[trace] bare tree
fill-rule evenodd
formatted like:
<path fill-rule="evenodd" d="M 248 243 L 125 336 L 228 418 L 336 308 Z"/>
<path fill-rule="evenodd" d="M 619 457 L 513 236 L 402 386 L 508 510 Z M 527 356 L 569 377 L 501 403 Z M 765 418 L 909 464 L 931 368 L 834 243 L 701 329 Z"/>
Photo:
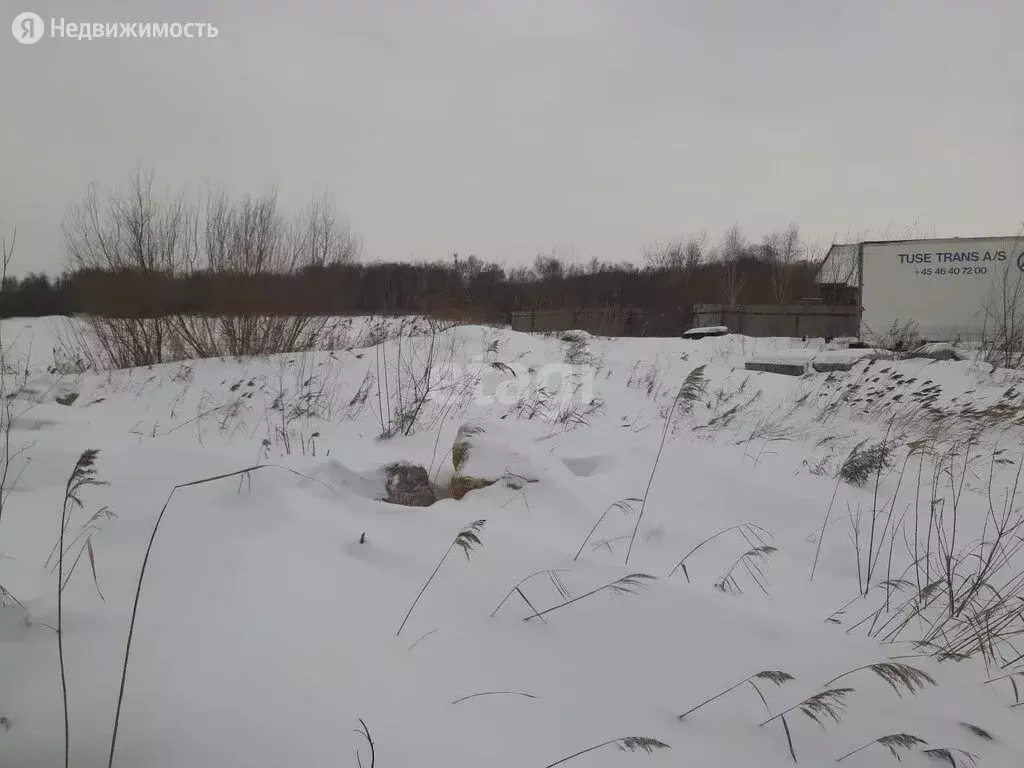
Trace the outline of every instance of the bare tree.
<path fill-rule="evenodd" d="M 565 273 L 565 266 L 557 254 L 553 252 L 550 254 L 538 254 L 535 258 L 533 268 L 533 272 L 539 280 L 550 282 L 561 279 Z"/>
<path fill-rule="evenodd" d="M 721 264 L 721 287 L 725 300 L 730 307 L 735 307 L 746 283 L 746 279 L 742 272 L 741 260 L 748 255 L 748 245 L 746 239 L 738 225 L 734 225 L 725 232 L 719 251 L 719 256 Z"/>
<path fill-rule="evenodd" d="M 63 227 L 72 269 L 93 270 L 159 272 L 176 275 L 194 265 L 197 255 L 197 211 L 194 205 L 189 204 L 182 193 L 165 199 L 155 196 L 153 192 L 154 177 L 152 172 L 138 169 L 131 178 L 127 191 L 114 191 L 101 201 L 98 184 L 91 184 L 84 200 L 69 211 Z"/>
<path fill-rule="evenodd" d="M 643 265 L 646 269 L 655 270 L 677 269 L 681 267 L 682 261 L 682 241 L 676 240 L 669 243 L 665 243 L 646 249 L 643 255 Z"/>
<path fill-rule="evenodd" d="M 708 256 L 707 234 L 703 232 L 692 236 L 685 240 L 679 239 L 667 242 L 645 252 L 644 263 L 646 269 L 661 272 L 667 272 L 666 279 L 660 287 L 675 303 L 691 303 L 690 289 L 695 277 Z"/>
<path fill-rule="evenodd" d="M 301 252 L 296 265 L 303 268 L 320 268 L 351 264 L 358 260 L 362 249 L 361 241 L 351 230 L 348 225 L 339 221 L 335 200 L 330 193 L 326 192 L 321 199 L 312 201 L 305 212 L 295 224 L 294 240 L 301 245 Z"/>
<path fill-rule="evenodd" d="M 772 287 L 777 304 L 781 306 L 791 303 L 793 299 L 793 283 L 796 265 L 803 253 L 797 224 L 792 224 L 781 232 L 773 232 L 763 237 L 762 252 L 771 266 Z"/>
<path fill-rule="evenodd" d="M 708 255 L 708 236 L 706 232 L 701 232 L 689 237 L 685 242 L 681 239 L 670 241 L 647 251 L 644 255 L 644 263 L 647 268 L 654 269 L 662 269 L 682 272 L 686 274 L 693 274 L 704 262 Z"/>

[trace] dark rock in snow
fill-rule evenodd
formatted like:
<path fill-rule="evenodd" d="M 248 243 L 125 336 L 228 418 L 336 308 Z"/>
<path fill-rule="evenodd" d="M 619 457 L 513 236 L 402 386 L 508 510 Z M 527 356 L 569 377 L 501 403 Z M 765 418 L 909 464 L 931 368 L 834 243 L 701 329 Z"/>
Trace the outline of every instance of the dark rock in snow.
<path fill-rule="evenodd" d="M 403 462 L 396 462 L 385 467 L 385 486 L 387 494 L 385 500 L 391 503 L 407 506 L 423 507 L 431 505 L 437 500 L 426 469 L 419 465 Z"/>

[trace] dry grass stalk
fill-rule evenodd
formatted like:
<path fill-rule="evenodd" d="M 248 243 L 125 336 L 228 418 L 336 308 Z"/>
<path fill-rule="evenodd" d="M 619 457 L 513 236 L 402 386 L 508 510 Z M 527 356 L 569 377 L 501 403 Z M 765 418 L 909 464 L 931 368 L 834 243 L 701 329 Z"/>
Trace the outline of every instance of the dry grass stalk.
<path fill-rule="evenodd" d="M 608 591 L 616 595 L 628 595 L 635 594 L 646 586 L 645 582 L 656 578 L 648 574 L 640 573 L 633 573 L 601 586 L 540 612 L 536 612 L 532 615 L 524 618 L 524 622 L 536 618 L 543 619 L 543 616 L 594 595 L 603 591 Z"/>
<path fill-rule="evenodd" d="M 108 760 L 108 768 L 113 768 L 121 715 L 125 693 L 130 656 L 145 575 L 155 541 L 165 515 L 176 493 L 180 490 L 199 486 L 237 477 L 247 477 L 256 472 L 272 468 L 280 470 L 312 482 L 317 482 L 330 489 L 325 483 L 302 474 L 290 468 L 271 464 L 259 464 L 248 467 L 179 484 L 173 487 L 166 498 L 154 523 L 145 551 L 138 578 L 126 641 L 116 708 L 114 718 Z"/>
<path fill-rule="evenodd" d="M 424 584 L 411 605 L 396 633 L 396 637 L 401 633 L 416 605 L 452 551 L 457 547 L 461 548 L 468 561 L 475 549 L 483 545 L 478 535 L 485 524 L 485 520 L 478 520 L 469 524 L 458 533 L 433 572 Z"/>
<path fill-rule="evenodd" d="M 791 732 L 785 716 L 794 711 L 798 711 L 825 729 L 825 720 L 830 720 L 835 723 L 839 723 L 846 708 L 845 698 L 855 690 L 851 688 L 837 688 L 825 690 L 813 695 L 760 723 L 760 728 L 776 720 L 781 720 L 792 759 L 796 764 L 797 758 Z"/>
<path fill-rule="evenodd" d="M 364 720 L 359 718 L 361 728 L 356 730 L 367 742 L 369 750 L 369 763 L 367 768 L 374 768 L 375 762 L 375 745 L 368 728 Z M 357 764 L 359 768 L 363 768 L 362 760 L 359 752 L 357 748 L 356 753 Z"/>
<path fill-rule="evenodd" d="M 742 566 L 749 576 L 765 595 L 769 594 L 767 588 L 767 580 L 759 563 L 779 551 L 776 547 L 769 545 L 756 545 L 742 554 L 713 585 L 715 589 L 735 595 L 742 593 L 742 589 L 734 574 L 735 569 Z"/>
<path fill-rule="evenodd" d="M 453 705 L 472 699 L 479 697 L 499 695 L 511 695 L 523 697 L 531 699 L 537 699 L 537 696 L 527 693 L 511 690 L 506 691 L 485 691 L 461 697 L 451 702 Z"/>
<path fill-rule="evenodd" d="M 968 765 L 976 765 L 978 758 L 976 754 L 960 749 L 942 747 L 921 750 L 923 754 L 935 761 L 944 763 L 950 766 L 950 768 L 962 768 Z"/>
<path fill-rule="evenodd" d="M 784 671 L 765 670 L 754 674 L 729 687 L 679 715 L 678 719 L 682 720 L 694 712 L 745 684 L 751 685 L 758 694 L 767 709 L 767 701 L 754 681 L 765 680 L 780 686 L 795 678 Z"/>
<path fill-rule="evenodd" d="M 606 747 L 615 746 L 621 751 L 636 752 L 641 751 L 650 755 L 657 750 L 670 749 L 669 745 L 650 737 L 629 736 L 607 741 L 584 749 L 548 764 L 545 768 L 553 768 L 575 758 Z"/>
<path fill-rule="evenodd" d="M 720 530 L 699 542 L 684 555 L 668 575 L 668 579 L 677 571 L 681 569 L 689 584 L 690 578 L 686 564 L 686 560 L 707 544 L 721 536 L 736 530 L 744 539 L 751 548 L 761 545 L 767 545 L 769 539 L 774 538 L 772 533 L 760 526 L 749 522 L 744 522 Z"/>
<path fill-rule="evenodd" d="M 619 500 L 611 504 L 600 516 L 590 530 L 574 556 L 573 561 L 577 561 L 584 548 L 597 529 L 611 510 L 616 509 L 626 514 L 632 514 L 634 510 L 632 505 L 643 500 L 636 497 L 628 497 Z"/>
<path fill-rule="evenodd" d="M 95 466 L 99 453 L 98 449 L 86 449 L 78 458 L 66 482 L 58 540 L 57 587 L 57 620 L 56 631 L 61 684 L 64 727 L 64 766 L 68 768 L 70 760 L 70 735 L 67 685 L 63 636 L 63 594 L 65 583 L 64 559 L 65 553 L 65 538 L 73 510 L 84 506 L 79 495 L 84 488 L 105 485 L 106 483 L 97 479 L 97 471 Z M 92 558 L 92 551 L 90 546 L 90 558 Z"/>
<path fill-rule="evenodd" d="M 902 761 L 901 750 L 905 752 L 911 750 L 917 746 L 927 744 L 925 740 L 913 735 L 904 733 L 897 733 L 880 737 L 836 759 L 837 763 L 877 744 L 888 749 L 897 761 Z"/>
<path fill-rule="evenodd" d="M 700 365 L 688 374 L 677 392 L 666 417 L 659 446 L 642 500 L 641 506 L 626 554 L 625 561 L 627 565 L 644 512 L 652 483 L 656 473 L 675 411 L 680 407 L 684 409 L 692 408 L 693 404 L 707 394 L 707 381 L 705 375 L 706 365 Z"/>
<path fill-rule="evenodd" d="M 861 671 L 869 670 L 882 679 L 901 697 L 904 691 L 915 695 L 928 686 L 934 686 L 938 684 L 931 675 L 917 668 L 897 662 L 884 662 L 863 666 L 847 671 L 828 681 L 825 685 L 827 687 L 841 679 Z"/>
<path fill-rule="evenodd" d="M 986 741 L 995 741 L 995 738 L 992 733 L 976 725 L 965 722 L 960 722 L 959 725 L 974 735 Z"/>
<path fill-rule="evenodd" d="M 529 575 L 518 582 L 512 587 L 492 612 L 492 619 L 513 594 L 518 593 L 522 599 L 542 622 L 547 623 L 538 613 L 532 603 L 526 596 L 522 589 L 525 583 L 538 576 L 547 575 L 552 585 L 564 601 L 571 599 L 571 595 L 561 578 L 561 574 L 569 572 L 564 569 L 543 569 Z"/>

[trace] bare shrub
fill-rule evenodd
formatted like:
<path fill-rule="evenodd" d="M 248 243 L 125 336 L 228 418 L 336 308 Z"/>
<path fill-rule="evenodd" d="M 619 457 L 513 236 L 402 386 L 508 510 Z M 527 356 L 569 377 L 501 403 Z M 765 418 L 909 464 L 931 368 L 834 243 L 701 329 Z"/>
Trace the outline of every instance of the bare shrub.
<path fill-rule="evenodd" d="M 447 418 L 455 405 L 468 394 L 481 372 L 461 373 L 455 363 L 457 337 L 452 335 L 444 337 L 445 324 L 430 320 L 427 332 L 421 333 L 414 324 L 403 319 L 392 343 L 379 343 L 374 350 L 377 417 L 381 430 L 380 437 L 385 439 L 397 436 L 408 436 L 421 427 L 428 414 L 427 405 L 435 400 L 445 400 L 441 419 Z"/>
<path fill-rule="evenodd" d="M 788 442 L 800 436 L 800 429 L 795 417 L 801 404 L 797 402 L 784 409 L 781 404 L 770 412 L 758 418 L 753 425 L 748 436 L 737 441 L 741 443 L 754 443 L 762 441 L 766 444 L 777 442 Z"/>
<path fill-rule="evenodd" d="M 114 191 L 101 201 L 98 185 L 91 185 L 83 201 L 69 210 L 63 226 L 70 266 L 84 275 L 81 282 L 85 291 L 98 292 L 116 290 L 121 317 L 86 316 L 105 366 L 117 368 L 157 364 L 164 361 L 166 322 L 161 316 L 166 308 L 166 296 L 162 295 L 163 277 L 174 277 L 194 267 L 198 253 L 198 228 L 197 209 L 182 195 L 161 197 L 154 193 L 153 173 L 136 170 L 126 191 Z M 91 282 L 87 276 L 101 271 L 135 277 L 127 289 L 103 277 Z"/>
<path fill-rule="evenodd" d="M 561 339 L 566 345 L 563 359 L 565 363 L 571 365 L 588 366 L 593 365 L 596 361 L 589 347 L 589 339 L 587 335 L 576 332 L 569 331 L 561 335 Z"/>
<path fill-rule="evenodd" d="M 338 225 L 335 212 L 326 200 L 313 202 L 303 214 L 288 222 L 279 209 L 275 193 L 233 202 L 222 192 L 214 191 L 207 198 L 203 219 L 202 250 L 206 266 L 231 298 L 222 302 L 229 311 L 215 317 L 176 314 L 169 321 L 174 331 L 174 339 L 180 346 L 179 357 L 199 357 L 263 355 L 312 349 L 324 334 L 329 322 L 329 317 L 267 312 L 274 307 L 270 279 L 352 262 L 359 249 L 350 231 Z"/>
<path fill-rule="evenodd" d="M 328 373 L 323 373 L 323 366 L 315 367 L 313 354 L 304 353 L 283 358 L 277 363 L 275 380 L 269 393 L 271 400 L 265 414 L 269 442 L 281 446 L 289 456 L 293 450 L 293 441 L 298 440 L 301 453 L 306 454 L 308 444 L 305 435 L 320 436 L 315 426 L 316 421 L 330 421 L 337 408 L 340 389 L 337 378 L 340 369 L 328 369 Z M 237 408 L 240 414 L 243 400 L 237 400 L 228 405 L 229 414 Z M 315 451 L 315 444 L 308 450 Z"/>
<path fill-rule="evenodd" d="M 907 642 L 940 660 L 960 660 L 979 655 L 987 666 L 996 666 L 1004 675 L 993 674 L 991 681 L 1004 679 L 1024 658 L 1017 648 L 1024 629 L 1020 605 L 1024 597 L 1024 575 L 1019 558 L 1024 550 L 1024 513 L 1019 504 L 1019 486 L 1024 459 L 1016 461 L 1016 471 L 1004 487 L 997 487 L 994 468 L 1015 463 L 995 448 L 989 457 L 987 486 L 984 490 L 988 505 L 980 536 L 966 533 L 962 510 L 968 477 L 975 477 L 979 456 L 977 442 L 970 440 L 939 450 L 926 444 L 912 446 L 908 457 L 917 460 L 916 489 L 908 510 L 898 521 L 893 514 L 896 494 L 883 511 L 881 531 L 875 541 L 885 543 L 889 551 L 886 578 L 874 585 L 885 598 L 852 628 L 866 625 L 869 636 L 886 643 Z M 911 561 L 902 574 L 891 572 L 895 539 L 903 538 Z M 883 546 L 876 544 L 864 567 L 878 570 Z M 896 593 L 909 593 L 908 597 L 895 605 L 890 602 Z M 867 597 L 870 575 L 862 578 L 862 596 Z M 923 470 L 927 460 L 932 470 Z"/>
<path fill-rule="evenodd" d="M 875 347 L 898 353 L 910 352 L 920 347 L 922 343 L 917 322 L 912 320 L 904 321 L 894 320 L 885 330 L 875 336 L 874 343 Z"/>
<path fill-rule="evenodd" d="M 283 280 L 350 263 L 359 255 L 359 242 L 347 227 L 340 224 L 330 197 L 312 202 L 302 214 L 288 219 L 279 209 L 276 192 L 234 201 L 221 191 L 209 190 L 204 204 L 186 199 L 184 193 L 159 195 L 155 192 L 153 173 L 136 172 L 125 191 L 117 190 L 102 198 L 94 184 L 83 201 L 70 210 L 63 225 L 70 266 L 93 314 L 84 317 L 88 333 L 73 332 L 63 341 L 67 357 L 84 360 L 98 368 L 123 368 L 149 365 L 176 359 L 208 357 L 262 355 L 311 349 L 328 326 L 328 317 L 285 310 L 297 306 L 278 294 Z M 188 291 L 211 291 L 217 294 L 218 315 L 195 313 L 190 307 L 209 305 L 208 298 Z"/>
<path fill-rule="evenodd" d="M 583 371 L 573 370 L 554 381 L 548 380 L 542 383 L 530 382 L 524 387 L 503 417 L 512 416 L 522 419 L 543 421 L 551 424 L 551 435 L 558 426 L 565 432 L 581 426 L 589 426 L 593 417 L 604 412 L 607 408 L 604 400 L 590 394 L 589 379 L 593 375 L 588 369 Z"/>

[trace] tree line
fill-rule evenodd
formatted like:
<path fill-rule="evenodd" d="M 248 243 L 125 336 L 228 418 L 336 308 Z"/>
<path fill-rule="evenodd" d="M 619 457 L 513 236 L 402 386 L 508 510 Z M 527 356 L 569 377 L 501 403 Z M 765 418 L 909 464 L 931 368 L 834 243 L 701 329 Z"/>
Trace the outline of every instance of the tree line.
<path fill-rule="evenodd" d="M 501 323 L 515 310 L 618 307 L 655 312 L 678 312 L 695 304 L 789 304 L 815 295 L 814 277 L 821 257 L 802 240 L 796 226 L 751 240 L 735 225 L 716 243 L 702 233 L 648 249 L 640 263 L 565 260 L 556 254 L 537 255 L 532 264 L 511 267 L 468 254 L 430 262 L 361 262 L 361 242 L 339 218 L 330 197 L 315 200 L 303 211 L 291 217 L 281 210 L 275 193 L 233 199 L 214 189 L 200 202 L 191 202 L 184 194 L 160 195 L 155 191 L 152 176 L 138 171 L 127 188 L 102 197 L 96 185 L 68 213 L 63 228 L 68 254 L 65 271 L 58 278 L 36 273 L 22 278 L 4 277 L 0 312 L 4 317 L 83 314 L 120 318 L 153 318 L 186 314 L 208 316 L 422 313 L 453 318 Z"/>

